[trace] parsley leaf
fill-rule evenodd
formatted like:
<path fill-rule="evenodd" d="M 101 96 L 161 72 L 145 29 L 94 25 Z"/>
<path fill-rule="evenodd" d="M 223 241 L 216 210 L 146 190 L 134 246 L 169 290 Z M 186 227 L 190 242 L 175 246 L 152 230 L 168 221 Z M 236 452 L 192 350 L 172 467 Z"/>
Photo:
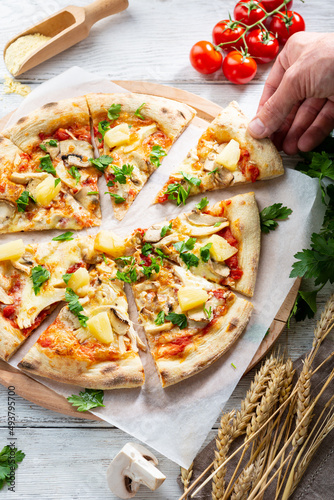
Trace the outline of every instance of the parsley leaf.
<path fill-rule="evenodd" d="M 291 213 L 292 213 L 292 209 L 288 208 L 289 207 L 282 206 L 282 203 L 277 203 L 263 209 L 260 213 L 260 217 L 261 231 L 264 233 L 268 233 L 272 230 L 275 230 L 278 225 L 277 220 L 286 220 Z"/>
<path fill-rule="evenodd" d="M 125 198 L 124 198 L 117 194 L 108 192 L 105 192 L 105 194 L 109 194 L 111 197 L 115 199 L 115 203 L 118 204 L 119 204 L 125 201 Z"/>
<path fill-rule="evenodd" d="M 156 248 L 155 251 L 161 258 L 167 258 L 167 256 L 158 248 Z"/>
<path fill-rule="evenodd" d="M 212 308 L 210 305 L 209 309 L 206 309 L 205 304 L 203 307 L 203 310 L 207 316 L 207 317 L 210 321 L 212 314 Z"/>
<path fill-rule="evenodd" d="M 141 114 L 140 112 L 146 103 L 145 102 L 141 104 L 137 109 L 134 114 L 136 115 L 134 116 L 136 116 L 143 120 L 145 119 Z"/>
<path fill-rule="evenodd" d="M 151 252 L 152 254 L 152 249 L 153 249 L 152 245 L 149 243 L 145 243 L 143 247 L 142 248 L 141 252 L 144 256 L 148 256 Z"/>
<path fill-rule="evenodd" d="M 121 110 L 121 104 L 112 104 L 108 110 L 108 119 L 113 121 L 119 118 Z"/>
<path fill-rule="evenodd" d="M 96 159 L 90 158 L 89 161 L 93 164 L 96 169 L 103 173 L 107 167 L 107 166 L 113 162 L 113 158 L 107 155 L 101 155 L 100 157 Z"/>
<path fill-rule="evenodd" d="M 160 145 L 156 145 L 152 147 L 152 149 L 151 154 L 149 158 L 151 163 L 157 168 L 161 165 L 161 163 L 160 158 L 166 156 L 167 154 Z"/>
<path fill-rule="evenodd" d="M 100 121 L 98 125 L 98 131 L 102 136 L 102 139 L 101 139 L 99 139 L 99 142 L 103 142 L 102 141 L 103 138 L 104 139 L 105 134 L 110 128 L 110 124 L 109 122 L 104 120 L 105 121 Z"/>
<path fill-rule="evenodd" d="M 180 257 L 187 266 L 187 269 L 190 269 L 190 267 L 198 267 L 199 263 L 199 258 L 192 253 L 190 252 L 180 253 Z"/>
<path fill-rule="evenodd" d="M 164 193 L 164 194 L 168 194 L 168 199 L 171 200 L 176 200 L 178 207 L 182 202 L 184 206 L 185 204 L 190 192 L 190 186 L 187 191 L 180 183 L 174 183 L 168 185 L 167 189 Z"/>
<path fill-rule="evenodd" d="M 201 184 L 201 180 L 198 177 L 192 176 L 189 174 L 185 172 L 181 171 L 180 173 L 181 173 L 184 179 L 188 182 L 193 185 L 198 186 Z"/>
<path fill-rule="evenodd" d="M 165 319 L 168 321 L 172 322 L 174 325 L 179 326 L 180 329 L 183 329 L 187 327 L 188 326 L 186 314 L 180 314 L 174 313 L 172 312 L 165 316 Z"/>
<path fill-rule="evenodd" d="M 56 187 L 61 181 L 61 179 L 60 178 L 56 178 L 55 180 L 54 187 Z"/>
<path fill-rule="evenodd" d="M 209 203 L 208 199 L 205 197 L 201 199 L 200 202 L 195 205 L 195 209 L 196 208 L 199 210 L 203 210 Z"/>
<path fill-rule="evenodd" d="M 45 143 L 48 144 L 52 147 L 57 147 L 58 145 L 58 141 L 54 139 L 51 139 Z"/>
<path fill-rule="evenodd" d="M 57 174 L 52 162 L 50 155 L 46 155 L 46 156 L 40 158 L 40 164 L 39 169 L 48 173 L 52 174 L 56 176 Z"/>
<path fill-rule="evenodd" d="M 163 310 L 159 312 L 155 320 L 154 321 L 155 324 L 159 326 L 160 325 L 164 324 L 165 322 L 165 313 Z"/>
<path fill-rule="evenodd" d="M 25 455 L 22 451 L 17 449 L 17 448 L 7 445 L 3 447 L 0 453 L 0 490 L 5 484 L 12 485 L 13 476 L 12 472 L 18 468 L 18 464 L 24 459 Z"/>
<path fill-rule="evenodd" d="M 131 176 L 132 172 L 133 172 L 134 166 L 133 166 L 129 164 L 124 164 L 121 168 L 116 166 L 112 166 L 115 176 L 115 181 L 120 183 L 121 184 L 126 184 L 126 176 Z"/>
<path fill-rule="evenodd" d="M 172 229 L 172 223 L 169 223 L 171 224 L 162 227 L 160 234 L 162 238 L 166 236 L 166 233 Z"/>
<path fill-rule="evenodd" d="M 73 233 L 69 231 L 51 239 L 53 240 L 51 241 L 69 241 L 73 240 Z"/>
<path fill-rule="evenodd" d="M 218 227 L 223 223 L 221 222 L 216 222 L 214 225 L 214 227 Z"/>
<path fill-rule="evenodd" d="M 79 392 L 79 395 L 72 395 L 66 399 L 74 406 L 79 408 L 76 409 L 81 412 L 89 410 L 96 407 L 106 407 L 103 403 L 104 394 L 103 390 L 89 389 L 85 389 L 85 391 Z"/>
<path fill-rule="evenodd" d="M 81 325 L 82 326 L 86 328 L 87 326 L 87 322 L 89 318 L 83 314 L 82 315 L 83 307 L 79 301 L 79 296 L 70 288 L 66 288 L 65 295 L 65 301 L 68 303 L 68 307 L 71 312 L 77 317 Z"/>
<path fill-rule="evenodd" d="M 26 190 L 22 192 L 20 196 L 16 201 L 18 212 L 25 212 L 30 200 L 35 203 L 36 203 L 36 201 L 33 197 L 29 192 L 29 191 Z"/>
<path fill-rule="evenodd" d="M 76 180 L 76 183 L 77 185 L 81 178 L 81 175 L 77 167 L 72 165 L 68 171 L 71 176 Z"/>
<path fill-rule="evenodd" d="M 135 267 L 135 258 L 132 256 L 123 256 L 125 257 L 120 257 L 116 259 L 120 261 L 121 261 L 122 264 L 126 264 L 125 268 L 124 268 L 123 272 L 119 271 L 117 271 L 116 276 L 116 278 L 128 283 L 136 282 L 137 280 L 137 273 Z"/>
<path fill-rule="evenodd" d="M 35 295 L 39 295 L 42 285 L 49 279 L 51 275 L 48 269 L 40 265 L 39 265 L 32 268 L 31 273 L 31 277 L 33 284 L 33 288 Z"/>
<path fill-rule="evenodd" d="M 67 285 L 70 279 L 73 274 L 74 273 L 64 273 L 66 274 L 62 275 L 62 278 L 66 285 Z"/>
<path fill-rule="evenodd" d="M 203 262 L 208 262 L 210 258 L 210 251 L 209 251 L 212 245 L 211 241 L 210 243 L 208 243 L 204 246 L 200 248 L 200 255 Z"/>
<path fill-rule="evenodd" d="M 157 259 L 152 256 L 151 259 L 151 265 L 148 266 L 143 264 L 145 264 L 145 262 L 141 262 L 142 267 L 142 271 L 146 278 L 150 278 L 153 273 L 159 273 L 160 269 L 160 267 L 158 263 L 157 264 Z"/>
<path fill-rule="evenodd" d="M 189 237 L 187 241 L 180 241 L 173 244 L 174 248 L 180 253 L 188 251 L 193 249 L 196 242 L 196 238 Z"/>
<path fill-rule="evenodd" d="M 207 173 L 209 174 L 206 175 L 211 175 L 216 173 L 218 170 L 218 168 L 215 168 L 215 169 Z"/>
<path fill-rule="evenodd" d="M 97 191 L 91 191 L 86 194 L 88 195 L 97 195 L 100 193 Z"/>
<path fill-rule="evenodd" d="M 47 148 L 46 148 L 45 144 L 41 143 L 39 145 L 40 149 L 41 149 L 46 152 L 47 152 Z"/>
<path fill-rule="evenodd" d="M 304 162 L 299 162 L 295 168 L 301 172 L 313 178 L 318 178 L 320 187 L 321 187 L 323 200 L 324 202 L 325 192 L 324 188 L 321 182 L 323 178 L 327 177 L 334 181 L 334 159 L 325 151 L 319 152 L 300 153 L 300 155 L 304 160 Z"/>

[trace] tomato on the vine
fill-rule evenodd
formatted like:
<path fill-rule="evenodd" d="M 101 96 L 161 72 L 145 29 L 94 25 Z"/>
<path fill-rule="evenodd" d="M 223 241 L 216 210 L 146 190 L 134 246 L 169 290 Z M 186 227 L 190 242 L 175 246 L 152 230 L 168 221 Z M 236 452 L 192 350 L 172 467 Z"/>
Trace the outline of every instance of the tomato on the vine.
<path fill-rule="evenodd" d="M 238 21 L 242 22 L 247 25 L 251 25 L 260 21 L 264 18 L 265 14 L 263 10 L 264 8 L 262 4 L 259 0 L 239 0 L 234 9 L 234 18 Z"/>
<path fill-rule="evenodd" d="M 271 21 L 269 26 L 269 30 L 277 35 L 279 42 L 283 44 L 296 32 L 305 31 L 305 24 L 304 20 L 301 15 L 296 12 L 292 11 L 287 11 L 286 16 L 278 13 L 274 15 Z"/>
<path fill-rule="evenodd" d="M 257 65 L 254 59 L 248 55 L 244 55 L 238 51 L 233 51 L 227 54 L 223 62 L 223 72 L 226 78 L 233 83 L 238 84 L 243 84 L 247 83 L 253 79 L 257 71 Z"/>
<path fill-rule="evenodd" d="M 190 61 L 193 67 L 199 72 L 203 74 L 210 74 L 215 72 L 221 68 L 222 62 L 222 54 L 215 48 L 213 44 L 207 41 L 200 41 L 195 44 L 191 49 L 190 54 Z"/>
<path fill-rule="evenodd" d="M 260 29 L 254 29 L 249 32 L 246 36 L 246 40 L 248 47 L 249 52 L 252 56 L 256 58 L 256 62 L 264 64 L 272 61 L 277 56 L 279 49 L 279 44 L 277 39 L 273 34 Z"/>
<path fill-rule="evenodd" d="M 283 4 L 283 0 L 261 0 L 261 2 L 263 6 L 267 12 L 271 12 L 279 7 Z M 281 10 L 285 10 L 286 7 L 289 10 L 291 10 L 293 2 L 293 0 L 291 0 L 288 4 L 281 9 Z"/>
<path fill-rule="evenodd" d="M 244 44 L 243 39 L 239 37 L 241 37 L 246 30 L 236 22 L 229 20 L 222 20 L 216 24 L 213 30 L 212 35 L 214 44 L 217 45 L 224 43 L 225 44 L 221 48 L 225 50 L 229 50 L 232 48 L 240 49 Z M 237 42 L 235 41 L 240 38 Z"/>

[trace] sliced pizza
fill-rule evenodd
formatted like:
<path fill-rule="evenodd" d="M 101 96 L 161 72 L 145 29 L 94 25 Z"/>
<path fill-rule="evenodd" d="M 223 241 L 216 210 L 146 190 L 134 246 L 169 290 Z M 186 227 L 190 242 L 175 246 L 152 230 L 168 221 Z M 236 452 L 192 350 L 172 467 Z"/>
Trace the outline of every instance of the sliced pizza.
<path fill-rule="evenodd" d="M 210 208 L 206 197 L 191 213 L 184 213 L 172 220 L 157 223 L 145 230 L 138 229 L 129 241 L 129 246 L 142 248 L 142 252 L 148 256 L 152 253 L 165 256 L 184 268 L 190 270 L 192 274 L 200 276 L 210 281 L 226 286 L 252 298 L 255 286 L 260 250 L 260 228 L 259 213 L 254 193 L 250 192 L 217 203 Z"/>
<path fill-rule="evenodd" d="M 12 222 L 7 223 L 6 233 L 12 231 L 56 228 L 63 229 L 78 229 L 99 225 L 101 217 L 97 181 L 101 173 L 93 164 L 94 152 L 91 142 L 89 111 L 84 97 L 80 97 L 47 104 L 22 118 L 13 126 L 2 133 L 7 139 L 1 138 L 1 147 L 0 172 L 2 184 L 15 186 L 15 198 L 9 200 L 17 210 L 13 212 Z M 16 145 L 16 151 L 12 144 L 11 152 L 7 140 Z"/>
<path fill-rule="evenodd" d="M 238 184 L 253 182 L 260 180 L 269 179 L 282 175 L 284 171 L 282 160 L 273 143 L 268 139 L 257 140 L 248 135 L 247 128 L 249 120 L 243 113 L 236 102 L 231 102 L 213 121 L 202 134 L 195 148 L 191 149 L 187 156 L 175 172 L 171 174 L 169 179 L 156 198 L 156 203 L 162 203 L 168 200 L 175 200 L 178 205 L 185 202 L 188 197 L 200 193 L 224 188 Z"/>
<path fill-rule="evenodd" d="M 92 115 L 96 144 L 100 152 L 100 157 L 95 163 L 104 170 L 109 192 L 113 205 L 116 218 L 121 220 L 152 173 L 160 166 L 162 159 L 168 152 L 172 145 L 188 124 L 195 114 L 194 110 L 185 104 L 164 98 L 141 94 L 125 93 L 123 94 L 90 94 L 86 96 L 90 111 Z"/>
<path fill-rule="evenodd" d="M 120 262 L 123 268 L 118 274 L 120 278 L 131 283 L 140 319 L 145 331 L 151 353 L 155 362 L 162 386 L 166 387 L 179 382 L 205 369 L 228 351 L 245 329 L 253 308 L 252 304 L 246 300 L 238 297 L 226 287 L 222 287 L 190 272 L 182 267 L 161 256 L 146 255 L 145 250 L 140 249 L 131 256 L 121 258 Z"/>
<path fill-rule="evenodd" d="M 18 366 L 27 373 L 49 378 L 61 382 L 97 389 L 111 389 L 140 387 L 144 382 L 144 373 L 137 346 L 146 349 L 135 331 L 128 315 L 128 304 L 123 288 L 123 282 L 116 278 L 117 268 L 114 261 L 100 252 L 96 252 L 96 246 L 101 247 L 101 238 L 95 246 L 92 237 L 87 243 L 87 250 L 96 262 L 88 269 L 81 267 L 63 277 L 63 288 L 68 305 L 62 308 L 54 322 L 41 334 L 37 341 L 24 357 Z"/>

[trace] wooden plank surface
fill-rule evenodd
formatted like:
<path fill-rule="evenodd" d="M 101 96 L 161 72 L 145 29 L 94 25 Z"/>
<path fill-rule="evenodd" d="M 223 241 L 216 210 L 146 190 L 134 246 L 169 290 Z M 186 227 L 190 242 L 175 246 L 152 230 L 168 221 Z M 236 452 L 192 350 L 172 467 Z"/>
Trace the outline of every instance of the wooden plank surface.
<path fill-rule="evenodd" d="M 222 79 L 222 75 L 201 76 L 192 69 L 188 61 L 189 50 L 193 43 L 201 39 L 209 39 L 212 29 L 216 22 L 227 17 L 227 10 L 233 11 L 235 1 L 211 2 L 204 0 L 129 0 L 130 5 L 128 10 L 112 18 L 100 22 L 93 29 L 88 39 L 20 77 L 20 81 L 34 88 L 44 81 L 75 65 L 115 80 L 141 80 L 170 85 L 196 94 L 221 106 L 233 99 L 238 100 L 243 109 L 251 116 L 255 112 L 270 65 L 261 67 L 254 81 L 246 86 L 233 86 Z M 17 444 L 27 455 L 17 472 L 16 493 L 3 489 L 0 494 L 6 499 L 73 500 L 95 500 L 116 499 L 108 490 L 105 478 L 105 471 L 112 457 L 129 440 L 129 436 L 104 422 L 84 420 L 79 416 L 69 417 L 41 408 L 17 396 L 16 401 Z M 0 12 L 3 20 L 0 32 L 0 47 L 4 47 L 6 42 L 17 33 L 69 4 L 86 5 L 90 0 L 1 0 Z M 303 15 L 309 31 L 333 31 L 332 0 L 308 0 L 304 3 L 294 0 L 295 9 Z M 296 324 L 293 319 L 290 330 L 285 329 L 276 345 L 294 359 L 310 348 L 315 320 L 309 320 Z M 177 500 L 180 491 L 176 481 L 179 467 L 158 454 L 162 469 L 167 476 L 164 488 L 151 493 L 143 488 L 137 497 L 146 500 Z M 17 95 L 3 95 L 1 83 L 6 72 L 4 64 L 0 59 L 0 118 L 14 110 L 23 99 Z M 0 436 L 2 444 L 7 444 L 7 390 L 0 386 Z M 253 374 L 253 370 L 241 380 L 229 401 L 227 408 L 239 407 Z M 331 287 L 327 286 L 318 295 L 318 308 L 323 307 L 331 292 Z M 293 165 L 297 159 L 284 157 L 285 165 Z M 206 441 L 214 436 L 218 421 Z"/>

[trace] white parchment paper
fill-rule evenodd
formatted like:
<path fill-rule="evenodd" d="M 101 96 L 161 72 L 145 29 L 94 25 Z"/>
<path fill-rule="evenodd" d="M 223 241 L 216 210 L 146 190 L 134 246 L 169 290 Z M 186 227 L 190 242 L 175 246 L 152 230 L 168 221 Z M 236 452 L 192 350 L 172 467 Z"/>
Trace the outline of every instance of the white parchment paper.
<path fill-rule="evenodd" d="M 245 332 L 233 348 L 212 366 L 197 376 L 169 388 L 162 390 L 150 353 L 140 353 L 145 370 L 146 382 L 142 389 L 106 391 L 104 396 L 105 408 L 98 408 L 93 413 L 142 441 L 182 466 L 188 468 L 212 426 L 219 412 L 224 406 L 256 351 L 260 343 L 293 283 L 289 276 L 295 253 L 308 245 L 311 233 L 319 229 L 322 213 L 317 181 L 288 168 L 286 174 L 276 179 L 206 194 L 211 204 L 222 199 L 254 190 L 260 210 L 266 206 L 279 202 L 293 209 L 293 214 L 273 232 L 262 236 L 261 257 L 254 298 L 254 312 Z M 171 203 L 163 205 L 152 205 L 155 195 L 202 133 L 200 128 L 191 124 L 178 140 L 160 167 L 152 176 L 121 223 L 114 218 L 109 196 L 101 194 L 103 222 L 101 228 L 114 230 L 123 236 L 138 227 L 145 227 L 193 208 L 202 196 L 190 198 L 186 207 L 177 207 Z M 47 102 L 82 95 L 89 92 L 123 92 L 127 91 L 106 80 L 75 67 L 39 86 L 29 95 L 11 118 L 9 124 L 13 124 L 21 117 Z M 33 334 L 9 362 L 15 367 L 39 336 L 55 318 L 59 307 Z M 65 397 L 82 390 L 77 387 L 58 383 L 39 377 L 34 378 Z M 19 234 L 28 243 L 32 241 L 49 241 L 58 231 Z M 131 291 L 127 289 L 132 320 L 137 323 L 137 316 Z M 105 180 L 100 178 L 100 193 L 106 191 Z M 1 242 L 13 239 L 14 235 L 1 236 Z M 97 233 L 100 228 L 93 228 L 89 233 Z M 144 338 L 142 331 L 138 325 L 139 334 Z M 77 235 L 85 235 L 84 230 Z"/>

